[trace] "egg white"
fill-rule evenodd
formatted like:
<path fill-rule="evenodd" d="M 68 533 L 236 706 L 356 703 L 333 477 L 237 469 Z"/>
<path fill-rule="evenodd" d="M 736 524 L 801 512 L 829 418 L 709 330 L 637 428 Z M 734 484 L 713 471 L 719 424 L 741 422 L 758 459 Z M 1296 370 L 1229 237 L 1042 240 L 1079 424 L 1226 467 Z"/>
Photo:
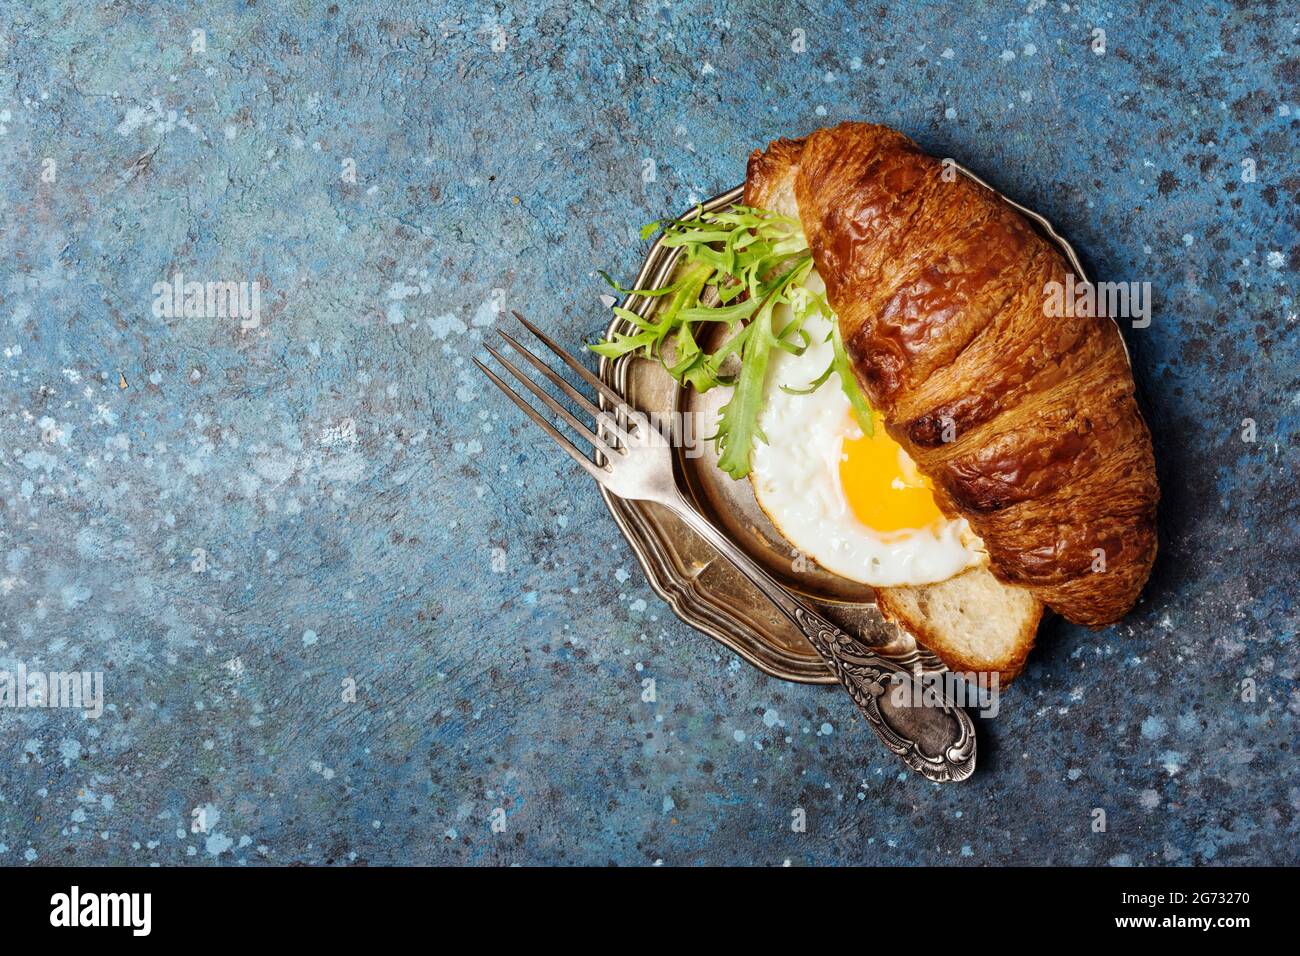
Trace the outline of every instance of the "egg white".
<path fill-rule="evenodd" d="M 856 517 L 840 483 L 840 465 L 843 440 L 861 436 L 836 372 L 812 394 L 790 395 L 779 387 L 805 388 L 825 371 L 833 356 L 833 346 L 826 339 L 832 325 L 821 316 L 810 316 L 804 326 L 812 341 L 801 356 L 775 349 L 768 371 L 765 405 L 758 422 L 767 442 L 756 442 L 751 457 L 751 481 L 759 504 L 783 536 L 801 554 L 837 575 L 876 587 L 929 584 L 947 579 L 984 560 L 978 541 L 964 520 L 942 519 L 928 528 L 882 533 L 869 528 Z M 811 292 L 825 292 L 820 279 L 814 271 L 805 284 Z M 790 319 L 789 307 L 781 307 L 775 317 L 777 327 Z"/>

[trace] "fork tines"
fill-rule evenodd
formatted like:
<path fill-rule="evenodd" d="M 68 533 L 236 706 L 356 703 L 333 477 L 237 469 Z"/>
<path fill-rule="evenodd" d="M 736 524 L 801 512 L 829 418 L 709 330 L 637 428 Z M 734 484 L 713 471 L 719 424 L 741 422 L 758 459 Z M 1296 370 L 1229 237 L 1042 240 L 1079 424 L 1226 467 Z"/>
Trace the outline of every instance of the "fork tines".
<path fill-rule="evenodd" d="M 535 355 L 506 330 L 498 330 L 505 342 L 595 421 L 614 441 L 614 447 L 609 443 L 610 439 L 594 432 L 530 377 L 490 344 L 484 344 L 488 351 L 508 373 L 602 455 L 613 456 L 617 445 L 628 443 L 628 436 L 613 415 L 599 408 L 551 367 Z M 590 474 L 601 481 L 604 469 L 587 457 L 531 404 L 479 359 L 473 358 L 474 363 L 498 388 Z M 515 318 L 565 364 L 609 401 L 622 421 L 635 420 L 638 416 L 614 389 L 603 382 L 522 315 L 514 310 Z"/>

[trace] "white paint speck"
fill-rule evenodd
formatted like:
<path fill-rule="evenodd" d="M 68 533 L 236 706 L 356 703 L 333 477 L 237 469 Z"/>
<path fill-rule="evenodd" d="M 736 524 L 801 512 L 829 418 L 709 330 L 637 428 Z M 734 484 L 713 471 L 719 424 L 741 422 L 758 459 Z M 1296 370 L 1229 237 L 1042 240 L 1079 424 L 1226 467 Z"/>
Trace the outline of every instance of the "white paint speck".
<path fill-rule="evenodd" d="M 468 327 L 464 322 L 453 313 L 446 313 L 440 316 L 428 318 L 427 324 L 434 337 L 440 340 L 445 340 L 450 334 L 466 332 Z"/>

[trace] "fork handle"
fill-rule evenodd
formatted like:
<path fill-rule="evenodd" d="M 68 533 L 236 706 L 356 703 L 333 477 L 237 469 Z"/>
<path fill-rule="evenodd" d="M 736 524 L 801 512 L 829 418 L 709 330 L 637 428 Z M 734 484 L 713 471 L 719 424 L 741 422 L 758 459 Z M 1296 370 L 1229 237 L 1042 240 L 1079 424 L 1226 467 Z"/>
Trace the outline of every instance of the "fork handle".
<path fill-rule="evenodd" d="M 662 503 L 741 571 L 801 632 L 834 672 L 878 738 L 911 768 L 933 782 L 963 781 L 975 771 L 976 741 L 972 718 L 955 704 L 947 687 L 942 688 L 942 703 L 917 706 L 913 702 L 931 700 L 934 691 L 922 695 L 913 673 L 897 663 L 875 653 L 801 602 L 700 514 L 680 493 Z"/>

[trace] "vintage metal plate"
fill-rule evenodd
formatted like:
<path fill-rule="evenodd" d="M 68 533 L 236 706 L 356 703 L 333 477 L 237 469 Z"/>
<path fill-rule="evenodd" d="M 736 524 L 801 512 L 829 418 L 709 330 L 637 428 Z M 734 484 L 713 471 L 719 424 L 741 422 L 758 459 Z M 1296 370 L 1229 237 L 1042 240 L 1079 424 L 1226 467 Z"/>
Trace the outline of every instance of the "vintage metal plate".
<path fill-rule="evenodd" d="M 621 500 L 602 488 L 601 494 L 655 590 L 682 620 L 717 640 L 763 671 L 786 680 L 807 683 L 836 683 L 836 678 L 795 628 L 749 581 L 670 513 L 654 504 Z M 934 671 L 944 666 L 902 630 L 880 617 L 871 588 L 839 577 L 797 557 L 758 506 L 748 481 L 734 481 L 718 469 L 713 444 L 700 441 L 695 448 L 675 448 L 675 465 L 679 486 L 701 511 L 785 585 L 811 603 L 822 614 L 864 642 L 883 650 L 887 655 Z M 715 389 L 704 396 L 678 386 L 658 362 L 629 357 L 614 361 L 600 359 L 599 374 L 634 406 L 646 412 L 663 414 L 702 413 L 710 417 L 727 399 L 729 390 Z M 679 253 L 656 242 L 631 288 L 658 289 L 671 282 Z M 1007 199 L 1060 247 L 1080 280 L 1087 281 L 1076 254 L 1043 217 Z M 707 212 L 739 202 L 744 188 L 738 187 L 701 204 Z M 622 306 L 646 317 L 659 300 L 629 295 Z M 633 332 L 631 324 L 616 316 L 608 331 Z M 989 189 L 979 178 L 958 166 L 959 171 Z"/>

